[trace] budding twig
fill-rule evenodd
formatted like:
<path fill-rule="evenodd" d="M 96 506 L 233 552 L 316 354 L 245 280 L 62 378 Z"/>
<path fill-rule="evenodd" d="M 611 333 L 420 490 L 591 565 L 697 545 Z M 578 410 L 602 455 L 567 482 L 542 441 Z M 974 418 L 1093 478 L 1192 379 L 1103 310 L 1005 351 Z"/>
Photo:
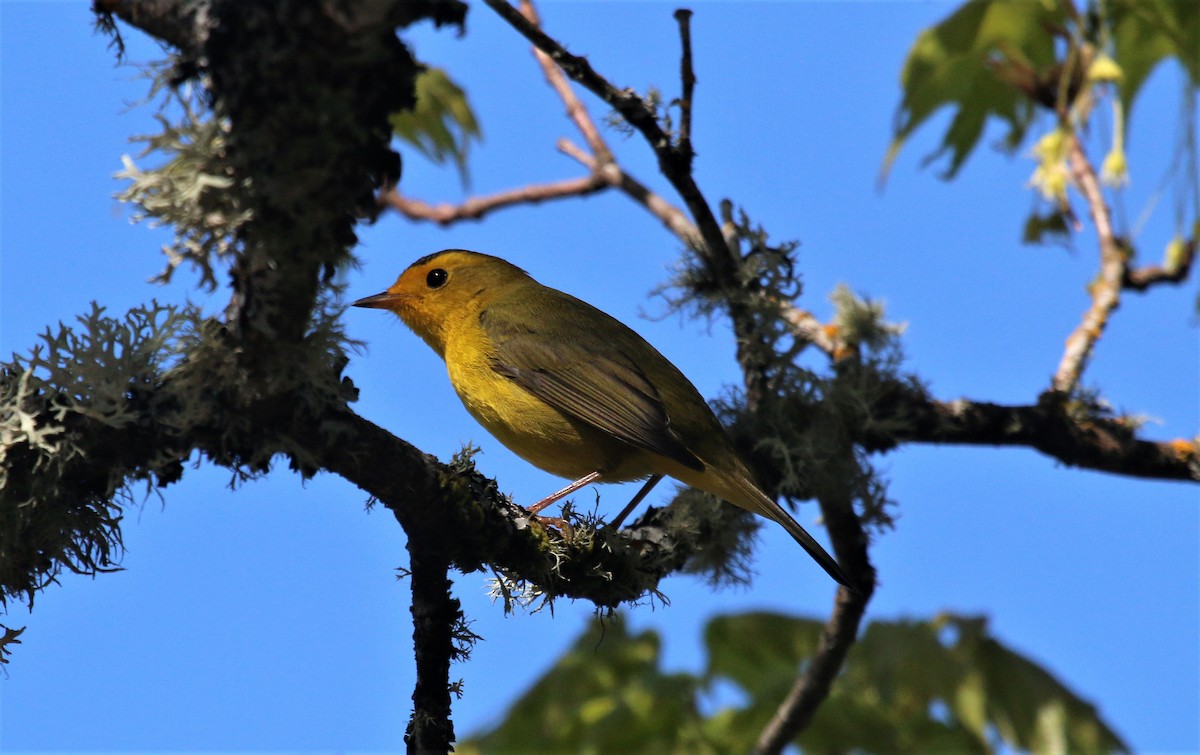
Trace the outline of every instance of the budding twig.
<path fill-rule="evenodd" d="M 1069 393 L 1077 386 L 1086 363 L 1105 328 L 1110 314 L 1119 307 L 1121 287 L 1127 272 L 1126 255 L 1114 233 L 1110 210 L 1104 198 L 1096 171 L 1087 157 L 1077 137 L 1072 136 L 1068 156 L 1068 162 L 1073 181 L 1087 202 L 1100 245 L 1100 272 L 1090 288 L 1092 301 L 1080 324 L 1067 339 L 1064 353 L 1052 382 L 1054 391 Z"/>

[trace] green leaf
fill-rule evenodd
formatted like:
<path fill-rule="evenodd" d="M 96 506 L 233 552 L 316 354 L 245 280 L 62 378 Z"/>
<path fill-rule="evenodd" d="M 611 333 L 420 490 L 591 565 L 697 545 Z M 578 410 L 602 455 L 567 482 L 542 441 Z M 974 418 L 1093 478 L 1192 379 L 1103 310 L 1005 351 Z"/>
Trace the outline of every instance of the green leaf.
<path fill-rule="evenodd" d="M 925 161 L 949 157 L 942 178 L 953 178 L 977 145 L 990 118 L 1000 119 L 1008 127 L 1002 146 L 1011 152 L 1021 146 L 1039 105 L 1052 108 L 1058 101 L 1064 76 L 1070 77 L 1065 93 L 1070 103 L 1088 86 L 1109 83 L 1117 85 L 1124 111 L 1130 113 L 1135 96 L 1159 62 L 1173 57 L 1183 68 L 1192 89 L 1200 85 L 1200 2 L 1188 0 L 1094 0 L 1077 13 L 1056 0 L 970 0 L 945 19 L 921 33 L 908 53 L 902 74 L 902 99 L 896 114 L 892 140 L 884 160 L 883 177 L 910 136 L 944 107 L 954 112 L 938 148 Z M 1084 77 L 1085 64 L 1092 78 Z"/>
<path fill-rule="evenodd" d="M 1005 647 L 987 634 L 985 620 L 945 617 L 944 625 L 957 631 L 958 640 L 950 650 L 983 675 L 989 719 L 1007 743 L 1017 748 L 1034 752 L 1108 752 L 1129 750 L 1120 737 L 1104 723 L 1091 703 L 1076 695 L 1047 671 L 1028 659 Z"/>
<path fill-rule="evenodd" d="M 949 153 L 949 164 L 941 176 L 946 179 L 953 178 L 977 144 L 990 117 L 1000 118 L 1009 128 L 1003 144 L 1010 150 L 1018 148 L 1035 113 L 1035 101 L 1030 95 L 1051 74 L 1055 63 L 1053 30 L 1065 22 L 1058 3 L 1023 0 L 971 0 L 935 26 L 922 32 L 909 52 L 901 76 L 903 96 L 895 118 L 892 141 L 883 165 L 884 176 L 906 140 L 941 108 L 950 107 L 956 111 L 937 151 L 926 158 L 929 163 Z"/>
<path fill-rule="evenodd" d="M 1070 239 L 1070 230 L 1067 218 L 1063 211 L 1057 205 L 1045 214 L 1032 213 L 1026 220 L 1022 241 L 1027 244 L 1038 244 L 1054 242 L 1065 243 Z"/>
<path fill-rule="evenodd" d="M 748 751 L 816 649 L 824 625 L 819 620 L 766 613 L 714 617 L 704 631 L 708 662 L 702 678 L 686 673 L 664 674 L 660 668 L 659 639 L 653 631 L 631 636 L 619 619 L 584 633 L 562 659 L 509 709 L 505 721 L 493 730 L 459 745 L 458 752 L 736 752 Z M 1088 702 L 1074 693 L 1044 669 L 989 636 L 985 619 L 944 615 L 929 621 L 874 621 L 852 649 L 830 695 L 797 741 L 805 752 L 991 752 L 1001 740 L 1010 748 L 1034 751 L 1108 752 L 1128 749 Z M 723 705 L 706 717 L 700 714 L 702 694 L 713 696 Z M 745 694 L 729 703 L 722 691 L 731 686 Z"/>
<path fill-rule="evenodd" d="M 704 677 L 709 684 L 720 677 L 734 682 L 753 697 L 782 696 L 790 687 L 802 663 L 815 652 L 823 626 L 822 622 L 763 612 L 715 617 L 705 627 L 705 646 L 708 653 L 708 665 Z"/>
<path fill-rule="evenodd" d="M 410 144 L 432 161 L 443 165 L 449 158 L 454 161 L 465 184 L 467 180 L 467 157 L 471 141 L 481 141 L 481 131 L 465 93 L 441 68 L 427 67 L 416 77 L 416 104 L 414 109 L 393 114 L 389 120 L 396 135 Z"/>
<path fill-rule="evenodd" d="M 1173 56 L 1184 70 L 1192 87 L 1200 86 L 1200 4 L 1189 0 L 1109 0 L 1108 4 L 1115 57 L 1123 73 L 1120 94 L 1127 113 L 1131 112 L 1131 106 L 1141 87 L 1157 65 L 1165 59 Z"/>
<path fill-rule="evenodd" d="M 489 732 L 455 746 L 458 753 L 542 752 L 547 753 L 653 752 L 713 752 L 703 746 L 702 721 L 696 705 L 697 680 L 688 674 L 665 674 L 660 667 L 660 638 L 653 632 L 630 635 L 623 620 L 618 617 L 588 629 L 540 680 L 510 707 L 504 722 Z"/>

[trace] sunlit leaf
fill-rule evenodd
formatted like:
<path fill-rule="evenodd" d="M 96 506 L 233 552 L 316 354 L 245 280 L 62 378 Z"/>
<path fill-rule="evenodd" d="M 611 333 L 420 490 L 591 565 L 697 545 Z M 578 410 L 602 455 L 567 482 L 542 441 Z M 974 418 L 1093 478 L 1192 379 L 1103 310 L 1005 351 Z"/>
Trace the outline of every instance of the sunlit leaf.
<path fill-rule="evenodd" d="M 704 677 L 710 681 L 720 677 L 734 682 L 754 697 L 784 694 L 791 685 L 801 664 L 815 652 L 823 626 L 822 622 L 763 612 L 755 612 L 713 618 L 705 628 L 705 646 L 708 653 L 708 666 Z"/>
<path fill-rule="evenodd" d="M 893 126 L 893 138 L 883 163 L 884 176 L 908 138 L 944 107 L 952 110 L 951 120 L 937 149 L 925 161 L 948 159 L 942 178 L 953 178 L 977 145 L 989 120 L 998 120 L 1008 127 L 1001 145 L 1011 151 L 1020 147 L 1039 106 L 1053 107 L 1065 93 L 1067 105 L 1093 84 L 1116 84 L 1124 111 L 1129 114 L 1135 97 L 1158 63 L 1173 58 L 1183 69 L 1192 89 L 1200 85 L 1200 3 L 1193 0 L 1111 0 L 1082 3 L 1077 15 L 1066 4 L 1050 0 L 969 0 L 941 22 L 923 31 L 910 49 L 901 76 L 903 94 Z M 1076 62 L 1088 65 L 1085 72 Z"/>
<path fill-rule="evenodd" d="M 1191 87 L 1200 86 L 1200 3 L 1189 0 L 1109 0 L 1107 4 L 1116 59 L 1123 74 L 1120 89 L 1122 102 L 1127 113 L 1140 89 L 1155 67 L 1165 59 L 1174 57 L 1186 73 Z"/>
<path fill-rule="evenodd" d="M 508 710 L 505 720 L 492 731 L 459 745 L 458 752 L 748 752 L 816 648 L 823 626 L 818 620 L 763 613 L 715 617 L 704 630 L 708 659 L 704 675 L 662 673 L 657 634 L 629 635 L 619 620 L 586 632 L 559 662 Z M 1036 752 L 1124 751 L 1125 745 L 1100 718 L 1094 707 L 1055 679 L 1049 672 L 990 637 L 985 619 L 944 615 L 929 621 L 873 621 L 853 648 L 830 694 L 797 742 L 805 752 L 992 752 L 1001 741 L 1008 747 Z M 731 686 L 745 695 L 726 694 Z M 707 717 L 700 711 L 715 708 Z"/>
<path fill-rule="evenodd" d="M 559 753 L 624 753 L 715 752 L 703 746 L 702 719 L 696 707 L 698 681 L 688 674 L 666 674 L 660 667 L 660 639 L 653 631 L 631 636 L 619 617 L 585 631 L 553 667 L 510 707 L 504 721 L 492 731 L 455 746 L 458 753 Z"/>
<path fill-rule="evenodd" d="M 440 164 L 453 160 L 465 183 L 469 143 L 481 140 L 481 131 L 464 91 L 441 69 L 427 66 L 416 78 L 416 105 L 414 109 L 391 115 L 391 124 L 396 135 L 413 146 L 428 158 Z"/>
<path fill-rule="evenodd" d="M 942 177 L 952 178 L 976 146 L 990 117 L 1006 122 L 1009 131 L 1003 142 L 1011 150 L 1020 145 L 1033 117 L 1036 103 L 1029 95 L 1054 77 L 1055 54 L 1053 30 L 1063 26 L 1063 13 L 1058 3 L 1023 0 L 972 0 L 938 24 L 923 31 L 909 52 L 901 76 L 903 95 L 894 123 L 893 140 L 883 166 L 885 174 L 901 147 L 912 134 L 939 110 L 949 106 L 955 113 L 938 149 L 926 161 L 935 160 L 948 153 L 949 163 Z"/>

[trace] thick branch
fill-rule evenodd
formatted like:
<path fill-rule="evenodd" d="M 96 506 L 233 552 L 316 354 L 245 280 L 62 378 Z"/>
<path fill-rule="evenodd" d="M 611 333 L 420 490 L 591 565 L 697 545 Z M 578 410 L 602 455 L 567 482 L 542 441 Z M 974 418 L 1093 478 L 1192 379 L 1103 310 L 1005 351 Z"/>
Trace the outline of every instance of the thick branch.
<path fill-rule="evenodd" d="M 1012 406 L 965 400 L 946 402 L 934 400 L 906 386 L 896 385 L 893 393 L 871 409 L 874 422 L 868 425 L 860 441 L 870 450 L 886 450 L 905 442 L 1028 447 L 1039 451 L 1067 465 L 1128 476 L 1167 480 L 1200 481 L 1200 450 L 1193 439 L 1161 442 L 1138 439 L 1135 435 L 1136 427 L 1123 419 L 1098 416 L 1086 407 L 1072 407 L 1064 403 L 1062 395 L 1052 392 L 1044 395 L 1038 404 Z M 873 432 L 871 424 L 888 430 Z"/>
<path fill-rule="evenodd" d="M 329 415 L 310 426 L 296 429 L 311 443 L 310 448 L 322 467 L 354 483 L 388 506 L 409 533 L 447 526 L 455 532 L 449 556 L 453 565 L 465 574 L 492 565 L 538 586 L 547 595 L 586 599 L 600 606 L 613 606 L 636 599 L 655 588 L 661 578 L 681 567 L 697 546 L 688 533 L 665 530 L 666 515 L 643 518 L 636 528 L 614 532 L 604 527 L 589 541 L 564 542 L 557 534 L 532 521 L 527 512 L 500 494 L 495 483 L 473 471 L 446 466 L 347 409 Z"/>
<path fill-rule="evenodd" d="M 412 698 L 415 705 L 405 737 L 408 753 L 448 753 L 455 738 L 451 717 L 450 663 L 455 654 L 451 631 L 459 615 L 459 603 L 451 595 L 451 582 L 448 577 L 449 562 L 439 544 L 446 539 L 444 532 L 422 531 L 418 533 L 410 532 L 408 545 L 413 599 L 411 610 L 414 630 L 414 651 L 416 662 L 416 681 Z"/>
<path fill-rule="evenodd" d="M 164 41 L 191 57 L 199 54 L 208 36 L 208 14 L 211 2 L 182 2 L 178 0 L 94 0 L 92 11 L 106 18 L 115 16 L 155 38 Z"/>

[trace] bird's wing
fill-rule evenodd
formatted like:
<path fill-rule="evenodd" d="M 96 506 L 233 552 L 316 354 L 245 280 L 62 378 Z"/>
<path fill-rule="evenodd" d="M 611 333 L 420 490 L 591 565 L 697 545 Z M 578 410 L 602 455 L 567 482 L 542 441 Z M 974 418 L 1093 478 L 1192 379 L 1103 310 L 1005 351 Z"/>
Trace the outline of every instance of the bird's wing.
<path fill-rule="evenodd" d="M 631 445 L 672 459 L 690 468 L 702 471 L 706 467 L 681 441 L 671 429 L 668 415 L 658 391 L 635 361 L 602 334 L 589 334 L 591 343 L 585 345 L 579 338 L 556 332 L 554 326 L 545 322 L 516 325 L 499 310 L 485 310 L 479 318 L 495 350 L 490 357 L 493 371 L 510 379 L 551 406 Z"/>

